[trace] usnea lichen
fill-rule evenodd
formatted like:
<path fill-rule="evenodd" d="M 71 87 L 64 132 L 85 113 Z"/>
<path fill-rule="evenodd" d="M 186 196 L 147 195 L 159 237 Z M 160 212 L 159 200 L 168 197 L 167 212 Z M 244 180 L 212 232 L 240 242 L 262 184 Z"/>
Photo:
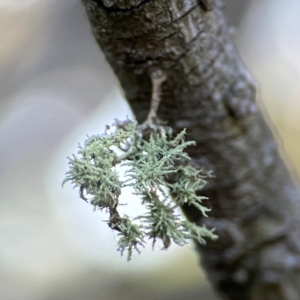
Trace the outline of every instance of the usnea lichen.
<path fill-rule="evenodd" d="M 173 138 L 171 128 L 161 127 L 151 130 L 146 136 L 144 127 L 129 120 L 123 122 L 117 121 L 112 132 L 90 137 L 86 140 L 84 147 L 80 147 L 78 154 L 69 159 L 69 170 L 63 183 L 70 182 L 79 189 L 80 197 L 84 200 L 94 205 L 95 209 L 104 210 L 109 214 L 108 226 L 114 230 L 118 231 L 118 249 L 122 253 L 127 250 L 128 260 L 130 260 L 134 249 L 139 252 L 139 247 L 144 246 L 146 237 L 152 239 L 154 244 L 158 239 L 162 241 L 163 248 L 167 249 L 172 242 L 183 246 L 189 239 L 195 239 L 201 243 L 205 243 L 205 238 L 216 239 L 216 235 L 204 226 L 202 227 L 183 219 L 175 210 L 184 204 L 191 205 L 202 212 L 205 217 L 209 209 L 201 203 L 207 198 L 198 195 L 199 190 L 206 184 L 204 172 L 191 164 L 189 155 L 184 151 L 186 147 L 194 145 L 194 141 L 184 141 L 185 131 L 181 132 Z M 130 185 L 148 210 L 146 214 L 132 219 L 119 213 L 119 199 L 122 189 Z M 115 169 L 119 165 L 128 167 L 122 180 Z"/>

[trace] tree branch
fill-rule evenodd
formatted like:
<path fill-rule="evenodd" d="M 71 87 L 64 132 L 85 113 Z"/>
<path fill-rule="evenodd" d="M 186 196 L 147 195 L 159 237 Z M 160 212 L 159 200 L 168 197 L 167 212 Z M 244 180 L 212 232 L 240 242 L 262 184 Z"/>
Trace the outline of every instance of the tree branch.
<path fill-rule="evenodd" d="M 221 1 L 179 0 L 144 0 L 83 0 L 96 39 L 124 89 L 127 98 L 139 122 L 145 119 L 149 110 L 151 95 L 151 81 L 149 75 L 152 68 L 160 69 L 165 73 L 167 78 L 162 87 L 161 101 L 157 115 L 177 132 L 186 127 L 191 139 L 198 141 L 197 146 L 190 149 L 190 154 L 196 163 L 215 173 L 215 177 L 202 193 L 209 198 L 212 209 L 209 218 L 205 219 L 194 209 L 188 206 L 183 208 L 188 219 L 215 228 L 220 238 L 217 242 L 210 242 L 205 246 L 197 245 L 197 250 L 201 253 L 203 265 L 211 281 L 223 299 L 244 300 L 293 300 L 300 299 L 300 246 L 299 207 L 300 195 L 278 153 L 277 146 L 255 102 L 255 90 L 252 80 L 233 45 L 221 8 Z"/>

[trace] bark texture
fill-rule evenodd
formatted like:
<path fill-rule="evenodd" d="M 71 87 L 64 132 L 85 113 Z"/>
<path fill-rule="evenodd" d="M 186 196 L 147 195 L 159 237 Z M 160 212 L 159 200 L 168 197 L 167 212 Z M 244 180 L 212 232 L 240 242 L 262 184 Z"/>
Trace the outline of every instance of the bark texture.
<path fill-rule="evenodd" d="M 159 118 L 165 121 L 177 131 L 187 128 L 188 137 L 197 141 L 197 146 L 190 149 L 190 153 L 196 163 L 215 173 L 215 177 L 201 194 L 209 197 L 212 210 L 209 218 L 205 219 L 192 207 L 182 207 L 186 215 L 192 221 L 215 228 L 220 240 L 216 242 L 208 242 L 205 247 L 196 243 L 197 251 L 201 253 L 202 263 L 213 285 L 222 299 L 243 300 L 300 300 L 300 248 L 299 207 L 300 195 L 279 155 L 276 143 L 255 102 L 255 87 L 232 42 L 227 25 L 223 16 L 221 3 L 217 0 L 83 0 L 96 39 L 124 89 L 125 95 L 140 123 L 146 118 L 150 106 L 151 88 L 150 73 L 159 67 L 168 77 L 162 87 L 162 99 L 158 112 Z"/>

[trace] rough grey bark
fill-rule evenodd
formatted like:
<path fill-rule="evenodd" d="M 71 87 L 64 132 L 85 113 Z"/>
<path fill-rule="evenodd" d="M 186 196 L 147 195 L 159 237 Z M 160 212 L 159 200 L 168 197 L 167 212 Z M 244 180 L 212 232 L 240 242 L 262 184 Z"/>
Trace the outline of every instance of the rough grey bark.
<path fill-rule="evenodd" d="M 96 39 L 119 80 L 138 121 L 143 121 L 146 117 L 149 109 L 151 92 L 150 73 L 157 68 L 162 69 L 168 78 L 162 87 L 162 99 L 158 112 L 159 118 L 165 121 L 177 131 L 187 128 L 188 137 L 197 141 L 197 146 L 190 149 L 190 153 L 197 164 L 214 171 L 215 177 L 201 194 L 209 197 L 212 210 L 209 219 L 204 219 L 193 207 L 182 207 L 188 219 L 215 228 L 220 238 L 217 242 L 208 242 L 206 246 L 196 244 L 209 278 L 222 299 L 245 300 L 300 300 L 300 252 L 299 205 L 300 195 L 279 155 L 276 143 L 255 102 L 255 88 L 233 45 L 226 22 L 224 20 L 220 1 L 196 0 L 83 0 Z"/>

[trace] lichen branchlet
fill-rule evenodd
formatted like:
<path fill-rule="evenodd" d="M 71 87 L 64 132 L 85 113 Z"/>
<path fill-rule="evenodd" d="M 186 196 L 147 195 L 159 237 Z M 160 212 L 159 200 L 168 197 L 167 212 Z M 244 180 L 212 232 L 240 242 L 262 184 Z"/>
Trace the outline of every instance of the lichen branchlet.
<path fill-rule="evenodd" d="M 105 134 L 88 137 L 83 147 L 79 146 L 79 153 L 69 158 L 69 170 L 63 183 L 70 182 L 78 188 L 80 197 L 93 205 L 96 209 L 108 211 L 109 219 L 108 226 L 119 233 L 118 248 L 122 255 L 125 250 L 129 261 L 131 259 L 133 250 L 140 252 L 139 248 L 144 246 L 146 237 L 152 239 L 154 245 L 157 240 L 161 240 L 165 250 L 173 242 L 179 245 L 184 245 L 188 239 L 194 239 L 201 243 L 205 243 L 205 238 L 216 239 L 216 235 L 209 229 L 202 227 L 183 219 L 175 210 L 184 204 L 191 205 L 206 217 L 209 209 L 201 203 L 207 199 L 199 194 L 206 181 L 203 171 L 197 167 L 191 164 L 191 160 L 185 149 L 195 144 L 193 141 L 185 141 L 185 129 L 173 138 L 171 128 L 159 126 L 151 128 L 151 133 L 145 134 L 145 125 L 138 125 L 134 122 L 129 120 L 123 121 L 116 120 L 110 131 L 106 130 Z M 132 219 L 119 213 L 119 199 L 122 189 L 130 185 L 148 210 L 146 214 Z M 124 177 L 120 178 L 116 170 L 117 165 L 128 166 Z"/>

